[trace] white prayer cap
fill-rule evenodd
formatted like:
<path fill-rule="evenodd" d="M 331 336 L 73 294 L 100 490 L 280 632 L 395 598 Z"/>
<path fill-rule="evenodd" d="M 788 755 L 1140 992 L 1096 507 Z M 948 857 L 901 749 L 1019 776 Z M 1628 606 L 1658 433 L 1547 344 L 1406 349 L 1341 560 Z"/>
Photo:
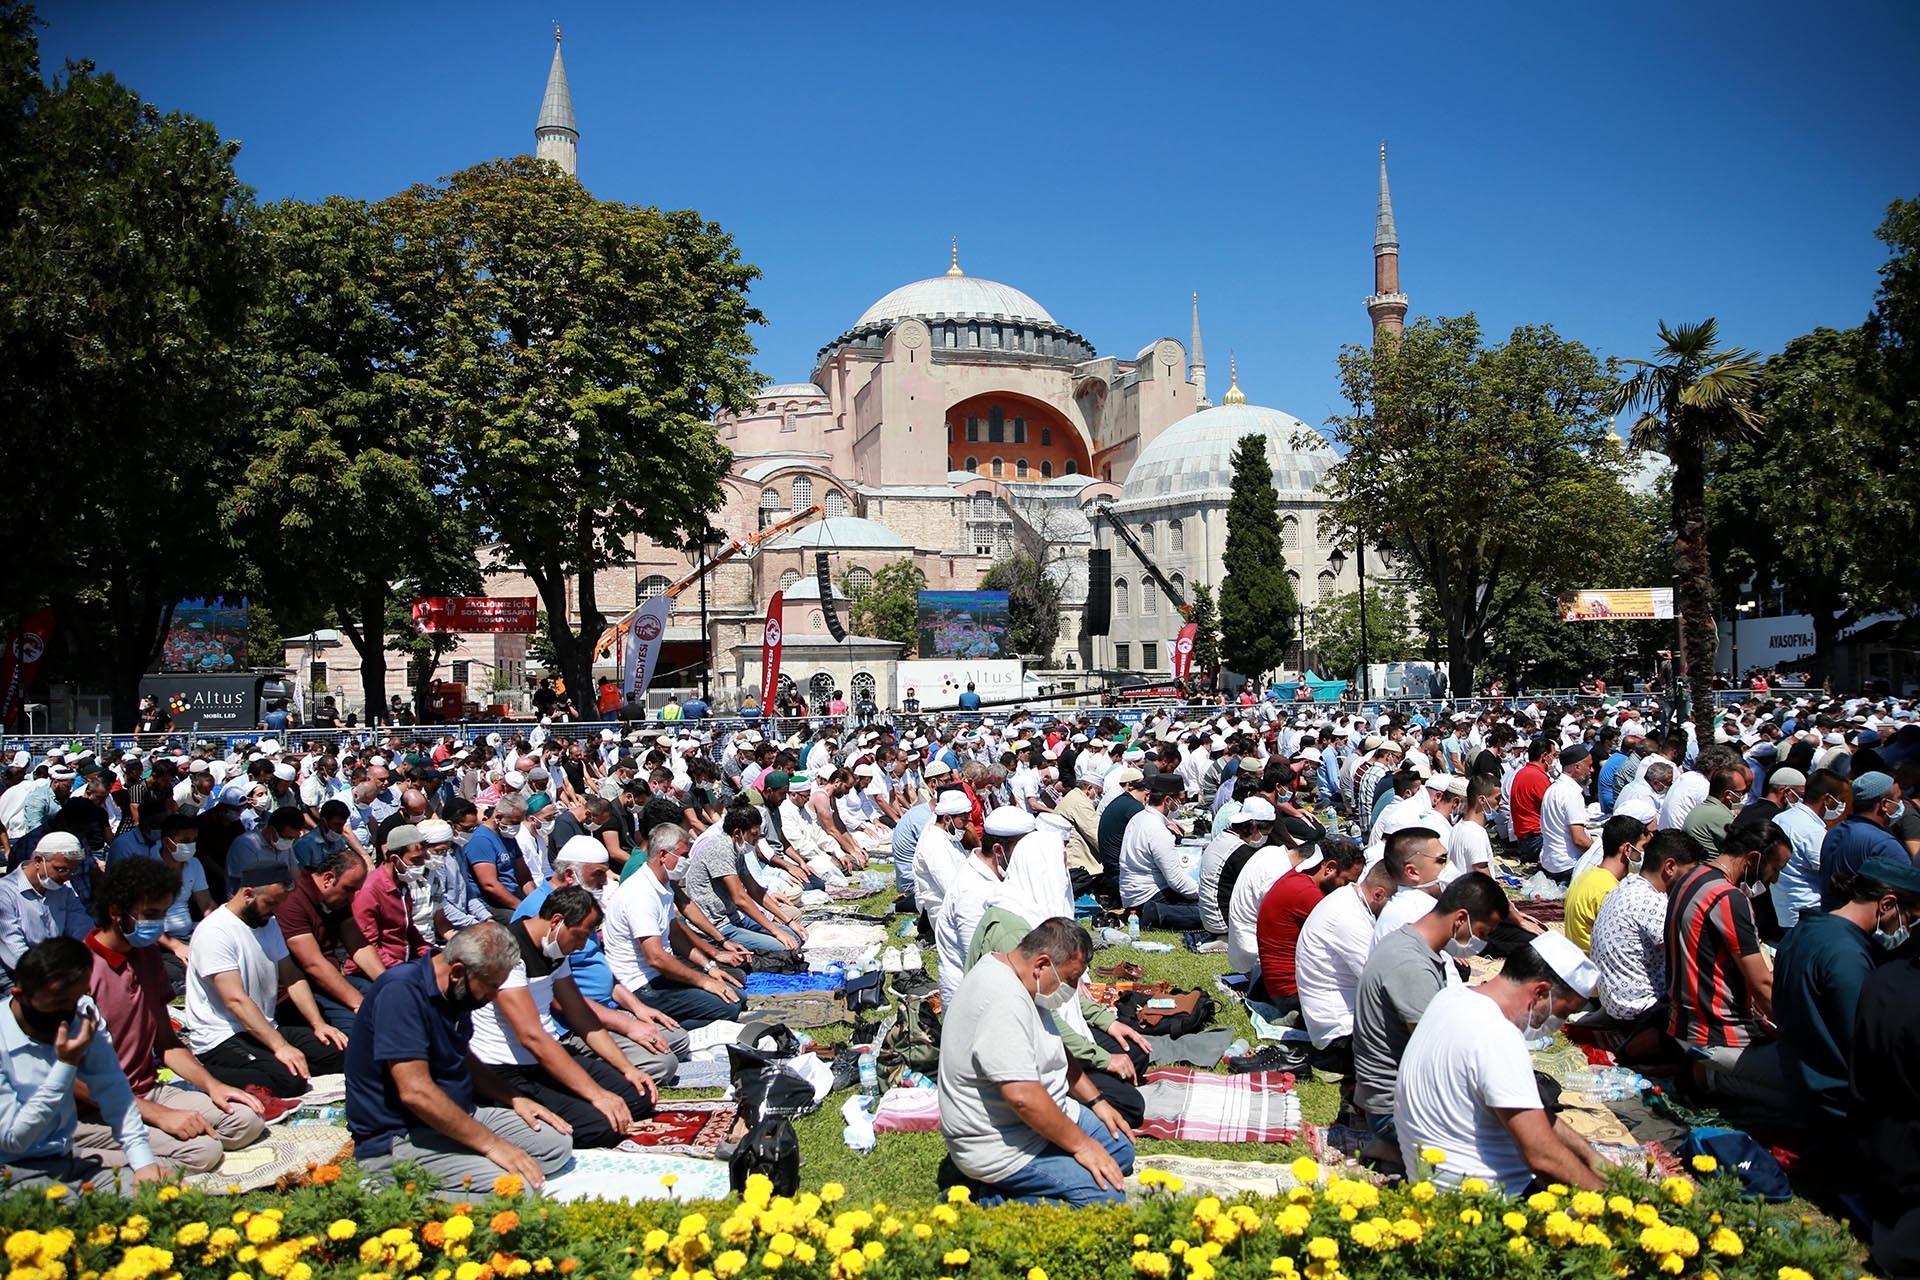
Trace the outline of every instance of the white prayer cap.
<path fill-rule="evenodd" d="M 940 793 L 936 799 L 935 814 L 940 817 L 967 815 L 971 813 L 972 803 L 965 791 L 958 788 L 952 788 Z"/>
<path fill-rule="evenodd" d="M 587 835 L 576 835 L 567 840 L 554 858 L 555 863 L 596 864 L 610 862 L 607 850 L 603 842 Z"/>
<path fill-rule="evenodd" d="M 1600 979 L 1599 970 L 1587 954 L 1562 933 L 1546 932 L 1535 937 L 1530 944 L 1537 954 L 1544 959 L 1566 985 L 1584 998 L 1591 998 L 1597 989 Z"/>
<path fill-rule="evenodd" d="M 454 832 L 451 824 L 442 819 L 430 818 L 416 824 L 421 842 L 431 846 L 450 844 L 454 838 Z"/>
<path fill-rule="evenodd" d="M 1003 838 L 1024 836 L 1035 830 L 1036 824 L 1033 815 L 1024 809 L 1011 805 L 998 807 L 986 815 L 984 826 L 986 835 Z"/>
<path fill-rule="evenodd" d="M 1277 813 L 1272 804 L 1262 797 L 1255 795 L 1247 798 L 1232 819 L 1230 825 L 1238 826 L 1250 822 L 1270 823 L 1276 820 Z"/>
<path fill-rule="evenodd" d="M 284 762 L 274 764 L 273 774 L 276 779 L 282 781 L 293 781 L 297 776 L 297 771 L 293 766 Z"/>

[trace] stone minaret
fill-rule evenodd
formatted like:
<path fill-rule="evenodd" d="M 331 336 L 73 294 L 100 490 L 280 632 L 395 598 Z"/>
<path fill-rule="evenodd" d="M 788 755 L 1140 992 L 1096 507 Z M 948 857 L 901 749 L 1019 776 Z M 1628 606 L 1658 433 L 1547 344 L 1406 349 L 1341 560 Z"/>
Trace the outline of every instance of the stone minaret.
<path fill-rule="evenodd" d="M 1189 356 L 1190 380 L 1194 387 L 1196 408 L 1206 408 L 1211 406 L 1206 389 L 1206 368 L 1197 293 L 1193 293 L 1191 341 Z"/>
<path fill-rule="evenodd" d="M 1380 149 L 1380 177 L 1374 248 L 1375 266 L 1375 291 L 1367 300 L 1367 309 L 1372 322 L 1373 338 L 1377 342 L 1382 333 L 1400 334 L 1408 308 L 1407 296 L 1400 290 L 1399 265 L 1399 246 L 1390 197 L 1387 168 L 1387 147 L 1383 140 Z"/>
<path fill-rule="evenodd" d="M 554 54 L 535 131 L 536 141 L 535 158 L 553 162 L 570 175 L 577 176 L 577 147 L 579 138 L 567 76 L 561 53 L 561 31 L 556 24 Z"/>

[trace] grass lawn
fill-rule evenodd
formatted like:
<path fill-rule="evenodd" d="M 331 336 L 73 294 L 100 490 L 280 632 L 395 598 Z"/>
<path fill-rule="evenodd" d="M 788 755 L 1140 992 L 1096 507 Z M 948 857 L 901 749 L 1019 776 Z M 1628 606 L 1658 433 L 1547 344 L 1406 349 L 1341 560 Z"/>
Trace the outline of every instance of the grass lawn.
<path fill-rule="evenodd" d="M 931 1204 L 941 1198 L 935 1178 L 946 1147 L 939 1133 L 882 1133 L 873 1152 L 862 1154 L 850 1150 L 842 1140 L 840 1109 L 848 1093 L 831 1094 L 819 1111 L 795 1123 L 802 1153 L 801 1188 L 817 1190 L 826 1181 L 845 1185 L 854 1203 L 871 1197 L 906 1206 Z M 1143 965 L 1146 981 L 1168 981 L 1181 988 L 1198 988 L 1216 996 L 1218 1015 L 1216 1023 L 1253 1042 L 1252 1026 L 1239 1004 L 1220 997 L 1213 984 L 1215 976 L 1228 970 L 1226 955 L 1201 955 L 1184 950 L 1177 935 L 1148 931 L 1142 939 L 1169 942 L 1177 948 L 1171 953 L 1150 953 L 1123 946 L 1099 950 L 1093 963 L 1096 968 L 1130 960 Z M 1141 1154 L 1164 1153 L 1283 1163 L 1305 1152 L 1304 1146 L 1140 1140 Z M 1331 1122 L 1338 1108 L 1337 1086 L 1303 1077 L 1298 1086 L 1304 1119 L 1322 1126 Z M 841 1025 L 808 1031 L 824 1044 L 846 1040 L 850 1027 Z M 887 912 L 894 896 L 888 891 L 859 904 L 862 911 Z M 667 1091 L 664 1097 L 715 1097 L 715 1090 Z M 921 948 L 931 969 L 933 948 Z"/>

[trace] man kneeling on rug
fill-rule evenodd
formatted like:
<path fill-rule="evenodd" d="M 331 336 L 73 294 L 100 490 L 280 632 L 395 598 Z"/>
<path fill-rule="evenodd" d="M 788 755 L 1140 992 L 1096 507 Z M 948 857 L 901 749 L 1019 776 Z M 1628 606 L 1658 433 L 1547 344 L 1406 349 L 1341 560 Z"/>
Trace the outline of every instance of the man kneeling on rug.
<path fill-rule="evenodd" d="M 572 1160 L 571 1126 L 467 1054 L 474 1012 L 492 1001 L 521 960 L 520 945 L 504 926 L 486 921 L 459 931 L 443 951 L 387 969 L 364 998 L 346 1054 L 346 1112 L 357 1161 L 368 1175 L 380 1175 L 402 1162 L 420 1166 L 449 1195 L 464 1194 L 463 1179 L 483 1188 L 503 1174 L 514 1174 L 535 1188 Z"/>
<path fill-rule="evenodd" d="M 938 1082 L 942 1132 L 955 1167 L 978 1186 L 981 1200 L 1062 1201 L 1073 1206 L 1122 1201 L 1124 1177 L 1133 1169 L 1132 1131 L 1068 1054 L 1052 1016 L 1075 996 L 1092 953 L 1091 938 L 1070 919 L 1052 918 L 1032 929 L 1010 952 L 985 955 L 965 976 L 944 1019 Z"/>

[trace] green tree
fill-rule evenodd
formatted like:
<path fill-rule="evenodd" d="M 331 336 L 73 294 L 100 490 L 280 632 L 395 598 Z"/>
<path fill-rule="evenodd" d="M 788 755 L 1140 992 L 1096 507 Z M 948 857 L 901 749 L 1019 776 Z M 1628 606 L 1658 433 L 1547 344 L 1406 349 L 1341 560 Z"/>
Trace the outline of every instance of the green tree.
<path fill-rule="evenodd" d="M 1741 348 L 1720 348 L 1717 321 L 1711 319 L 1672 328 L 1662 321 L 1653 360 L 1625 360 L 1635 371 L 1605 398 L 1609 413 L 1633 407 L 1642 410 L 1632 433 L 1635 445 L 1658 448 L 1672 461 L 1671 516 L 1676 611 L 1680 619 L 1685 673 L 1690 681 L 1692 720 L 1704 733 L 1713 723 L 1712 673 L 1718 646 L 1705 489 L 1708 447 L 1758 429 L 1760 418 L 1755 404 L 1761 368 L 1759 361 Z"/>
<path fill-rule="evenodd" d="M 1608 451 L 1600 403 L 1609 384 L 1601 364 L 1587 349 L 1544 326 L 1518 326 L 1501 345 L 1484 346 L 1478 320 L 1470 315 L 1419 320 L 1391 343 L 1345 348 L 1338 359 L 1343 390 L 1354 412 L 1332 419 L 1333 438 L 1346 452 L 1326 481 L 1333 519 L 1389 551 L 1397 567 L 1428 594 L 1432 613 L 1443 629 L 1452 689 L 1469 689 L 1503 586 L 1530 591 L 1591 537 L 1584 508 L 1598 487 L 1611 483 L 1617 462 Z"/>
<path fill-rule="evenodd" d="M 248 554 L 250 592 L 304 618 L 330 612 L 359 653 L 367 722 L 384 706 L 389 649 L 420 659 L 443 652 L 453 641 L 432 642 L 415 631 L 407 607 L 412 595 L 468 594 L 480 590 L 475 520 L 436 479 L 449 471 L 453 452 L 434 435 L 432 417 L 411 410 L 406 368 L 414 355 L 396 309 L 393 234 L 365 203 L 335 196 L 317 205 L 288 200 L 262 208 L 259 219 L 261 254 L 267 266 L 253 343 L 258 443 L 226 507 L 229 524 Z"/>
<path fill-rule="evenodd" d="M 910 653 L 915 649 L 918 612 L 918 595 L 927 585 L 925 575 L 909 557 L 882 566 L 869 580 L 853 581 L 849 571 L 843 571 L 837 584 L 849 599 L 849 621 L 851 633 L 905 644 Z"/>
<path fill-rule="evenodd" d="M 0 299 L 0 401 L 7 409 L 5 467 L 12 494 L 0 532 L 14 552 L 0 571 L 0 626 L 49 603 L 60 621 L 56 643 L 89 679 L 104 674 L 116 728 L 132 728 L 141 677 L 156 656 L 176 601 L 227 591 L 232 559 L 219 522 L 220 497 L 245 449 L 238 351 L 256 277 L 247 239 L 252 196 L 232 170 L 237 146 L 202 119 L 162 111 L 87 62 L 75 62 L 50 84 L 41 80 L 31 7 L 0 2 Z"/>
<path fill-rule="evenodd" d="M 1282 666 L 1293 643 L 1296 607 L 1281 536 L 1278 503 L 1264 434 L 1250 433 L 1239 439 L 1232 458 L 1233 474 L 1227 512 L 1227 533 L 1223 554 L 1225 574 L 1219 592 L 1221 658 L 1226 668 L 1257 682 L 1269 671 Z"/>
<path fill-rule="evenodd" d="M 1187 612 L 1187 621 L 1196 624 L 1197 628 L 1192 655 L 1191 671 L 1196 682 L 1210 682 L 1215 678 L 1221 662 L 1220 649 L 1219 616 L 1212 587 L 1202 582 L 1196 582 L 1190 586 L 1191 599 Z"/>
<path fill-rule="evenodd" d="M 1358 672 L 1361 653 L 1360 640 L 1361 594 L 1356 591 L 1340 593 L 1325 599 L 1307 613 L 1306 635 L 1314 665 L 1324 677 L 1353 680 Z M 1407 594 L 1399 587 L 1369 585 L 1364 597 L 1368 655 L 1372 663 L 1404 662 L 1415 656 Z"/>
<path fill-rule="evenodd" d="M 1028 555 L 1016 555 L 997 562 L 981 580 L 980 589 L 1009 592 L 1009 641 L 1015 653 L 1038 657 L 1043 663 L 1050 658 L 1060 629 L 1060 587 L 1040 561 Z"/>
<path fill-rule="evenodd" d="M 690 211 L 666 212 L 593 199 L 570 175 L 524 156 L 469 168 L 438 185 L 417 187 L 386 202 L 377 214 L 401 247 L 400 311 L 415 358 L 407 371 L 409 399 L 452 458 L 444 483 L 454 500 L 477 516 L 496 565 L 524 570 L 542 599 L 556 656 L 571 689 L 592 689 L 593 648 L 605 624 L 594 583 L 597 569 L 630 562 L 633 535 L 677 547 L 719 507 L 731 456 L 711 422 L 717 411 L 746 408 L 757 385 L 747 327 L 763 319 L 746 299 L 758 269 L 742 262 L 729 234 Z"/>

